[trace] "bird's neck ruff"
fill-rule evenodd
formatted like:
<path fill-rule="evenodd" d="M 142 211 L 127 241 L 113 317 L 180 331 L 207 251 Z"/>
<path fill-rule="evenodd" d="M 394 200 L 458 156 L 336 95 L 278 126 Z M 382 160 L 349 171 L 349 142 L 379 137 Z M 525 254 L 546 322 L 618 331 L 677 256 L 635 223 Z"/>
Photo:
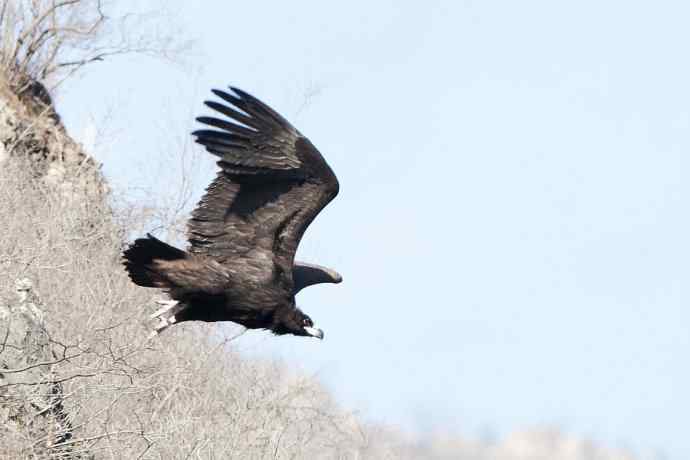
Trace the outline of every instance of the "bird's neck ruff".
<path fill-rule="evenodd" d="M 296 313 L 300 311 L 292 305 L 284 305 L 276 308 L 273 313 L 270 323 L 271 323 L 269 330 L 276 335 L 295 334 L 300 329 L 299 322 L 297 322 Z"/>

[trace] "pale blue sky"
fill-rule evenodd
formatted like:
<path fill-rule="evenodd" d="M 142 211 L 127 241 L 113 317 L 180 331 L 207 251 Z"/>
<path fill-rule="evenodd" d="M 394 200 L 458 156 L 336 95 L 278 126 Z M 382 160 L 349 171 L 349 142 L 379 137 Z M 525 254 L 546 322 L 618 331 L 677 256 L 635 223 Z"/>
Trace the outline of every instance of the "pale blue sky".
<path fill-rule="evenodd" d="M 211 88 L 234 84 L 258 96 L 286 115 L 322 152 L 340 178 L 341 194 L 314 222 L 300 249 L 300 258 L 333 266 L 345 276 L 343 285 L 314 287 L 301 293 L 298 302 L 327 333 L 323 343 L 254 333 L 242 339 L 244 349 L 283 357 L 288 364 L 319 375 L 346 407 L 363 409 L 368 418 L 401 424 L 411 430 L 440 429 L 474 435 L 489 427 L 500 433 L 528 425 L 555 424 L 616 446 L 628 446 L 643 452 L 664 451 L 671 460 L 690 458 L 686 419 L 690 408 L 690 217 L 690 186 L 687 177 L 690 146 L 690 5 L 685 2 L 554 2 L 550 1 L 352 2 L 168 2 L 181 21 L 184 36 L 197 42 L 183 69 L 150 59 L 126 57 L 100 64 L 61 91 L 57 104 L 73 134 L 86 137 L 94 122 L 107 136 L 95 150 L 116 190 L 142 185 L 152 175 L 161 198 L 179 183 L 179 152 Z M 307 108 L 300 111 L 301 97 L 308 87 L 322 90 Z M 167 156 L 171 158 L 170 174 L 158 169 Z"/>

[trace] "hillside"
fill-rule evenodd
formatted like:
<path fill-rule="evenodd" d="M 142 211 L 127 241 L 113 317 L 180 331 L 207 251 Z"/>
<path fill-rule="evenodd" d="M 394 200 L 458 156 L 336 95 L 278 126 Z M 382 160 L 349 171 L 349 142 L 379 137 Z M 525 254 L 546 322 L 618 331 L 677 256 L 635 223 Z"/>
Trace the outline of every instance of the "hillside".
<path fill-rule="evenodd" d="M 216 326 L 187 324 L 170 330 L 160 338 L 147 343 L 147 315 L 151 309 L 152 292 L 133 286 L 120 266 L 120 254 L 128 228 L 122 222 L 135 226 L 136 209 L 129 208 L 127 216 L 113 214 L 106 186 L 96 163 L 67 135 L 51 105 L 41 106 L 35 96 L 18 97 L 5 85 L 0 100 L 0 143 L 3 161 L 0 173 L 0 212 L 4 222 L 0 248 L 0 335 L 7 338 L 0 352 L 3 369 L 1 381 L 2 458 L 49 457 L 183 458 L 193 455 L 199 458 L 403 458 L 534 459 L 628 459 L 632 457 L 548 429 L 516 433 L 499 442 L 485 443 L 444 437 L 415 443 L 387 428 L 369 426 L 338 406 L 316 380 L 289 372 L 289 365 L 246 359 L 233 350 L 234 336 L 224 336 Z"/>
<path fill-rule="evenodd" d="M 146 226 L 145 213 L 135 205 L 116 204 L 98 165 L 65 130 L 47 89 L 35 74 L 14 71 L 0 74 L 0 249 L 0 458 L 90 458 L 387 459 L 496 459 L 629 460 L 630 455 L 549 429 L 520 431 L 494 442 L 481 442 L 449 436 L 414 439 L 391 427 L 375 426 L 337 404 L 318 380 L 293 372 L 290 364 L 246 358 L 234 349 L 234 343 L 242 339 L 214 325 L 185 324 L 171 329 L 159 338 L 149 341 L 147 320 L 155 293 L 132 285 L 121 266 L 120 254 L 132 227 Z"/>

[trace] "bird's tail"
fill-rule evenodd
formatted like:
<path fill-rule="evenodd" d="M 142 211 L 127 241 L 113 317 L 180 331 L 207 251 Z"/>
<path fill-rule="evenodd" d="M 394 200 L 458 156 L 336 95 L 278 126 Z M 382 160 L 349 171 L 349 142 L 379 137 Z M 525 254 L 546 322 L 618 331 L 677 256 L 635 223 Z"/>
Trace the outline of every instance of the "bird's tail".
<path fill-rule="evenodd" d="M 169 287 L 169 283 L 161 272 L 156 269 L 156 261 L 169 261 L 187 258 L 187 253 L 161 241 L 147 233 L 147 238 L 141 238 L 134 241 L 123 253 L 124 260 L 123 262 L 133 282 L 139 286 L 148 287 L 164 288 Z"/>

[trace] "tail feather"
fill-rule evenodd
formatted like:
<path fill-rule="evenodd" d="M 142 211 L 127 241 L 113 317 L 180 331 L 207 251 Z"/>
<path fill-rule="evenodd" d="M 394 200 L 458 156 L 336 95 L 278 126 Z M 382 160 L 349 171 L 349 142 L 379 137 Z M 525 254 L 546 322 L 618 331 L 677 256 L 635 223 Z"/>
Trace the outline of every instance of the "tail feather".
<path fill-rule="evenodd" d="M 187 253 L 161 241 L 147 233 L 147 238 L 141 238 L 134 241 L 123 253 L 125 267 L 134 283 L 140 286 L 162 288 L 170 287 L 169 283 L 163 275 L 156 270 L 155 263 L 158 259 L 168 261 L 183 259 L 187 258 Z"/>

